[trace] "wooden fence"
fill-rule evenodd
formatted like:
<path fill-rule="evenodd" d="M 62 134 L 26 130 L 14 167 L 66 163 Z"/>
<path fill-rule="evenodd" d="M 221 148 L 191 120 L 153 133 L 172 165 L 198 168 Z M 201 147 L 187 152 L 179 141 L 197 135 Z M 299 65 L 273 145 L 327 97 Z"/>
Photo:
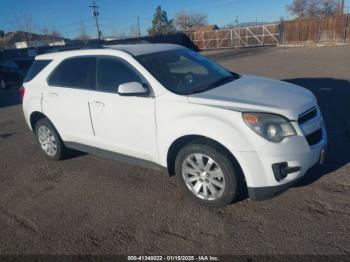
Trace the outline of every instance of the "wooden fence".
<path fill-rule="evenodd" d="M 284 21 L 279 23 L 238 28 L 227 29 L 198 32 L 190 32 L 188 34 L 193 43 L 200 49 L 234 48 L 285 44 L 287 45 L 294 44 L 319 43 L 330 42 L 339 43 L 350 42 L 350 14 L 345 15 L 341 15 L 318 18 L 298 19 L 291 21 Z"/>
<path fill-rule="evenodd" d="M 349 28 L 350 27 L 349 23 L 350 15 L 333 16 L 322 18 L 318 18 L 300 19 L 292 21 L 287 21 L 283 22 L 281 27 L 282 33 L 282 40 L 281 38 L 283 44 L 293 44 L 309 42 L 314 42 L 318 43 L 327 42 L 345 42 L 350 41 Z"/>

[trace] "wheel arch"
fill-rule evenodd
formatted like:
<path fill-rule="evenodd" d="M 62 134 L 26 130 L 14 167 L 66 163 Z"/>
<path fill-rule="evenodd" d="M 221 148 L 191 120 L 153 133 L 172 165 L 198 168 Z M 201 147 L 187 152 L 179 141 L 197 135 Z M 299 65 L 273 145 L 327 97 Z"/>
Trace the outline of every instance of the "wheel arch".
<path fill-rule="evenodd" d="M 43 118 L 49 118 L 46 115 L 41 112 L 37 111 L 35 111 L 31 113 L 29 120 L 32 131 L 35 132 L 35 126 L 38 121 Z"/>
<path fill-rule="evenodd" d="M 245 180 L 245 176 L 240 164 L 234 154 L 223 145 L 219 142 L 215 140 L 205 136 L 199 135 L 184 135 L 184 136 L 177 138 L 170 146 L 168 150 L 167 157 L 167 167 L 169 175 L 171 176 L 175 175 L 175 161 L 176 157 L 181 149 L 182 148 L 188 144 L 196 142 L 201 143 L 211 143 L 216 145 L 217 146 L 227 154 L 232 162 L 232 163 L 236 169 Z"/>

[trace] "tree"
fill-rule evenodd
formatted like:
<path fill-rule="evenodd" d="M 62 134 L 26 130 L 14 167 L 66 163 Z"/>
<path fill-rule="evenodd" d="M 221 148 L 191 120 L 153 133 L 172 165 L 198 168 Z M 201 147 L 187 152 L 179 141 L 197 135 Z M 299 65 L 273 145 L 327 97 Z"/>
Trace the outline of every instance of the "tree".
<path fill-rule="evenodd" d="M 326 16 L 333 15 L 337 12 L 338 6 L 337 0 L 293 0 L 292 4 L 287 6 L 287 10 L 293 15 L 295 15 L 298 17 L 311 17 Z"/>
<path fill-rule="evenodd" d="M 208 24 L 207 19 L 207 15 L 200 13 L 195 13 L 189 14 L 184 11 L 183 11 L 176 13 L 174 23 L 176 29 L 183 31 L 187 31 L 188 29 L 189 28 L 193 26 L 199 26 L 206 25 Z"/>
<path fill-rule="evenodd" d="M 287 9 L 290 13 L 299 17 L 303 17 L 306 16 L 308 5 L 308 0 L 294 0 L 291 5 L 289 5 L 288 4 Z"/>
<path fill-rule="evenodd" d="M 140 37 L 140 33 L 138 27 L 136 26 L 132 26 L 130 27 L 130 31 L 129 33 L 130 37 Z"/>
<path fill-rule="evenodd" d="M 158 6 L 153 17 L 152 23 L 152 27 L 148 30 L 148 32 L 150 36 L 167 34 L 176 32 L 175 31 L 175 29 L 173 25 L 173 20 L 168 20 L 167 14 L 166 11 L 162 10 L 161 6 Z"/>
<path fill-rule="evenodd" d="M 23 13 L 19 14 L 15 14 L 12 21 L 11 19 L 10 22 L 12 25 L 14 30 L 18 33 L 20 42 L 21 41 L 26 42 L 30 44 L 33 36 L 34 30 L 35 32 L 36 27 L 33 21 L 32 16 L 28 13 Z"/>
<path fill-rule="evenodd" d="M 323 0 L 323 5 L 321 11 L 324 16 L 330 15 L 334 15 L 338 11 L 338 2 L 337 4 L 336 0 Z"/>
<path fill-rule="evenodd" d="M 91 37 L 87 34 L 85 25 L 82 21 L 81 23 L 80 26 L 80 33 L 76 39 L 79 40 L 83 40 L 83 41 L 91 39 Z"/>

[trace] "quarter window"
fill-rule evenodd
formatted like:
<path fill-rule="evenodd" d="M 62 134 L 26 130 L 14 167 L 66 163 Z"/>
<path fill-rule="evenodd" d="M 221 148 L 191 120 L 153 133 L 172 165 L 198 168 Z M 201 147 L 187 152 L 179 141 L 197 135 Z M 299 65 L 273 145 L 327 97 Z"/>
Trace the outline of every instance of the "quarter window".
<path fill-rule="evenodd" d="M 54 86 L 63 87 L 67 87 L 83 89 L 95 89 L 96 77 L 96 57 L 78 57 L 68 59 L 61 62 L 51 75 L 48 81 L 49 85 Z"/>
<path fill-rule="evenodd" d="M 52 60 L 34 60 L 34 61 L 31 66 L 25 78 L 24 77 L 24 82 L 28 82 L 30 81 L 44 69 Z"/>
<path fill-rule="evenodd" d="M 100 58 L 98 61 L 98 90 L 109 92 L 117 92 L 117 89 L 120 84 L 131 82 L 136 82 L 143 83 L 145 82 L 137 72 L 129 65 L 127 63 L 115 58 Z"/>

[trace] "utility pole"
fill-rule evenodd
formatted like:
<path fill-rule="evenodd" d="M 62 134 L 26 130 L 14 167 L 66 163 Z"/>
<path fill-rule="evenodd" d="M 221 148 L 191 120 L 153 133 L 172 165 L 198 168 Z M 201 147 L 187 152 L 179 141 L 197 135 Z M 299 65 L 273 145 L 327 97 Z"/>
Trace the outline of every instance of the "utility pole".
<path fill-rule="evenodd" d="M 98 18 L 99 14 L 98 10 L 99 6 L 97 5 L 96 4 L 95 0 L 93 0 L 91 6 L 89 6 L 92 10 L 92 14 L 95 18 L 96 25 L 98 37 L 99 40 L 101 40 L 102 33 L 99 26 Z"/>
<path fill-rule="evenodd" d="M 343 15 L 344 13 L 344 0 L 339 0 L 338 5 L 338 13 L 339 15 Z"/>
<path fill-rule="evenodd" d="M 239 22 L 239 19 L 237 15 L 235 21 L 236 26 L 238 26 Z"/>
<path fill-rule="evenodd" d="M 141 35 L 140 28 L 139 16 L 137 16 L 137 32 L 139 39 Z"/>

